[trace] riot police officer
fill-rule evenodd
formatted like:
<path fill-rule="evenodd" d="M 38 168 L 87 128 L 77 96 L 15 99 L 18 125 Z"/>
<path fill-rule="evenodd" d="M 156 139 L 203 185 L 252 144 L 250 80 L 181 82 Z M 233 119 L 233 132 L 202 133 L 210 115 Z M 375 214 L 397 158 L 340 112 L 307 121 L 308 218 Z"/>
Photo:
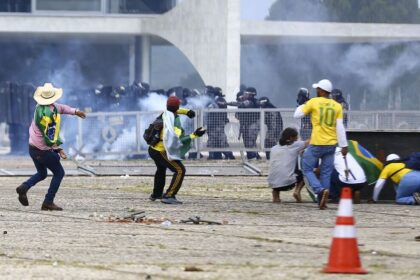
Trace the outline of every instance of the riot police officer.
<path fill-rule="evenodd" d="M 227 112 L 208 112 L 206 117 L 207 129 L 208 138 L 207 147 L 212 148 L 225 148 L 229 147 L 229 146 L 225 132 L 225 126 L 229 121 L 227 116 Z M 221 152 L 217 151 L 209 152 L 208 160 L 218 160 L 223 159 L 222 153 L 224 155 L 224 159 L 236 159 L 231 151 L 225 151 Z M 219 94 L 215 96 L 214 101 L 207 107 L 210 109 L 227 109 L 227 103 L 224 97 Z"/>
<path fill-rule="evenodd" d="M 237 116 L 239 120 L 243 139 L 245 148 L 257 148 L 256 142 L 260 128 L 259 120 L 260 120 L 260 112 L 238 112 Z M 259 108 L 259 104 L 256 98 L 257 93 L 256 89 L 252 87 L 247 87 L 243 93 L 243 101 L 238 104 L 238 109 L 252 109 Z M 247 151 L 247 159 L 262 159 L 257 152 L 251 151 Z"/>
<path fill-rule="evenodd" d="M 301 123 L 300 134 L 301 140 L 306 140 L 310 138 L 312 131 L 312 124 L 310 119 L 310 115 L 309 114 L 307 115 L 301 119 Z M 310 99 L 309 96 L 309 90 L 306 88 L 300 88 L 297 95 L 297 102 L 298 106 L 299 106 L 305 103 Z"/>
<path fill-rule="evenodd" d="M 267 132 L 265 138 L 265 149 L 269 149 L 276 145 L 280 138 L 283 127 L 283 122 L 282 117 L 280 112 L 276 111 L 266 111 L 264 114 L 264 122 L 267 127 Z M 270 101 L 268 97 L 261 97 L 258 101 L 261 108 L 265 109 L 276 108 Z M 267 159 L 270 159 L 270 151 L 266 151 L 266 155 Z"/>
<path fill-rule="evenodd" d="M 344 99 L 342 91 L 339 89 L 333 89 L 331 93 L 331 98 L 342 105 L 343 111 L 343 124 L 347 129 L 348 117 L 347 111 L 349 110 L 349 106 L 345 99 Z"/>

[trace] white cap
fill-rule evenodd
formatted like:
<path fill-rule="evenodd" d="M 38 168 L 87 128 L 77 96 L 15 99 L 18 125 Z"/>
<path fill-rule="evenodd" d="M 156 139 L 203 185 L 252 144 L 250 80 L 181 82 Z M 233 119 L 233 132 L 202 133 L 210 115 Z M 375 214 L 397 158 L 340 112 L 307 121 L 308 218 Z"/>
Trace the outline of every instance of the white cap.
<path fill-rule="evenodd" d="M 320 88 L 329 93 L 332 91 L 333 87 L 332 88 L 332 83 L 327 79 L 323 79 L 316 83 L 311 86 L 316 89 L 316 88 Z"/>
<path fill-rule="evenodd" d="M 401 158 L 396 154 L 389 154 L 386 158 L 387 163 L 389 161 L 398 160 Z"/>

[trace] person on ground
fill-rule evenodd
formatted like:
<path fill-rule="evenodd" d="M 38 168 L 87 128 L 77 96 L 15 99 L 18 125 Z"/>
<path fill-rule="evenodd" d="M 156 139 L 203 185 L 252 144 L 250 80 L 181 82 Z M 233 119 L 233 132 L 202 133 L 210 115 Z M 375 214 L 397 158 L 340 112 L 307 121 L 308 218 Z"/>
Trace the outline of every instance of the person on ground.
<path fill-rule="evenodd" d="M 334 169 L 331 176 L 330 197 L 333 201 L 338 202 L 340 197 L 342 187 L 349 187 L 352 189 L 353 197 L 353 201 L 356 205 L 360 203 L 360 192 L 362 188 L 366 186 L 367 179 L 364 170 L 356 160 L 350 152 L 344 158 L 342 154 L 340 147 L 336 147 L 334 158 Z"/>
<path fill-rule="evenodd" d="M 53 173 L 53 176 L 49 188 L 41 207 L 41 210 L 54 210 L 59 211 L 64 210 L 53 202 L 65 173 L 60 161 L 60 157 L 65 160 L 68 156 L 60 146 L 63 143 L 59 135 L 61 126 L 61 114 L 75 115 L 84 119 L 87 115 L 78 109 L 62 104 L 55 103 L 63 94 L 62 88 L 54 88 L 51 83 L 45 83 L 44 85 L 37 88 L 34 94 L 34 98 L 37 103 L 35 110 L 34 117 L 29 129 L 29 153 L 34 163 L 37 173 L 21 184 L 16 190 L 20 203 L 24 206 L 29 206 L 27 195 L 28 190 L 47 177 L 47 168 Z"/>
<path fill-rule="evenodd" d="M 381 191 L 387 180 L 390 179 L 394 185 L 396 190 L 396 203 L 406 205 L 420 205 L 420 171 L 414 170 L 407 168 L 400 158 L 397 154 L 391 154 L 387 156 L 385 166 L 380 174 L 379 178 L 375 185 L 373 195 L 373 201 L 377 202 Z"/>
<path fill-rule="evenodd" d="M 304 174 L 312 188 L 317 195 L 318 203 L 321 210 L 327 208 L 326 206 L 329 195 L 329 191 L 331 178 L 331 174 L 334 168 L 334 154 L 337 143 L 341 149 L 342 156 L 346 156 L 348 151 L 346 134 L 343 122 L 343 113 L 342 106 L 335 101 L 329 98 L 330 93 L 332 90 L 332 84 L 328 79 L 323 79 L 311 86 L 317 90 L 317 97 L 311 99 L 297 108 L 294 114 L 294 118 L 302 118 L 306 115 L 311 114 L 312 130 L 310 144 L 303 154 L 302 163 L 302 169 Z M 320 179 L 318 179 L 314 171 L 318 164 L 321 159 L 320 172 Z"/>
<path fill-rule="evenodd" d="M 273 203 L 281 203 L 280 194 L 281 191 L 288 191 L 296 187 L 295 191 L 293 195 L 297 202 L 302 202 L 300 191 L 303 188 L 304 184 L 303 176 L 300 170 L 296 169 L 298 156 L 305 148 L 308 145 L 309 141 L 298 141 L 298 133 L 296 129 L 289 127 L 282 131 L 279 143 L 270 149 L 269 174 L 267 180 L 269 185 L 272 189 Z"/>
<path fill-rule="evenodd" d="M 163 127 L 160 132 L 160 138 L 157 144 L 149 146 L 149 155 L 154 161 L 157 168 L 154 178 L 154 185 L 153 192 L 149 198 L 152 202 L 160 198 L 162 203 L 169 204 L 183 204 L 175 197 L 182 185 L 186 170 L 181 160 L 191 147 L 192 140 L 202 136 L 206 133 L 206 129 L 200 128 L 196 129 L 193 133 L 186 135 L 181 125 L 179 114 L 184 114 L 191 118 L 195 117 L 195 112 L 191 110 L 180 108 L 181 100 L 175 96 L 170 96 L 167 100 L 167 110 L 159 116 L 163 122 Z M 167 168 L 174 172 L 170 185 L 163 195 Z"/>

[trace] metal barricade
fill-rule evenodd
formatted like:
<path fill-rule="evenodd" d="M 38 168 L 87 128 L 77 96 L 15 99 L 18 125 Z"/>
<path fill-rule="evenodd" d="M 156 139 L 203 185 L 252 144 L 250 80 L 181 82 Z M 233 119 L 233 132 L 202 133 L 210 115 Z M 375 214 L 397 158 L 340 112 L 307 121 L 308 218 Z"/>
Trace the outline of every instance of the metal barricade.
<path fill-rule="evenodd" d="M 196 111 L 197 115 L 193 120 L 181 115 L 181 120 L 185 133 L 189 134 L 199 127 L 205 127 L 208 132 L 204 136 L 193 141 L 193 146 L 190 152 L 263 152 L 268 150 L 277 143 L 282 129 L 289 127 L 293 127 L 299 130 L 301 120 L 293 118 L 294 109 L 204 109 Z M 67 144 L 74 148 L 81 155 L 93 158 L 124 158 L 131 155 L 142 155 L 147 157 L 148 146 L 143 139 L 143 132 L 149 125 L 161 112 L 100 112 L 88 114 L 85 120 L 79 119 L 77 129 L 64 131 Z M 377 111 L 373 112 L 359 111 L 348 111 L 349 122 L 347 131 L 420 131 L 420 112 L 414 111 Z M 275 125 L 278 121 L 281 114 L 282 126 Z"/>

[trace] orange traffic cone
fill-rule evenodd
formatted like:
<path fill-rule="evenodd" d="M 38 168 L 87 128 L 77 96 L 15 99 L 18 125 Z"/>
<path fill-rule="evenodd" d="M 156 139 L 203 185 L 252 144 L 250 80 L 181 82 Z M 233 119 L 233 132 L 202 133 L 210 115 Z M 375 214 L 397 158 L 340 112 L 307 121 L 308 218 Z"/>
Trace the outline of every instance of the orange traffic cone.
<path fill-rule="evenodd" d="M 359 256 L 357 241 L 355 234 L 355 223 L 352 212 L 352 193 L 351 188 L 345 187 L 342 190 L 334 232 L 329 258 L 328 265 L 322 271 L 326 273 L 337 273 L 360 274 L 366 274 L 368 272 L 362 268 Z"/>

